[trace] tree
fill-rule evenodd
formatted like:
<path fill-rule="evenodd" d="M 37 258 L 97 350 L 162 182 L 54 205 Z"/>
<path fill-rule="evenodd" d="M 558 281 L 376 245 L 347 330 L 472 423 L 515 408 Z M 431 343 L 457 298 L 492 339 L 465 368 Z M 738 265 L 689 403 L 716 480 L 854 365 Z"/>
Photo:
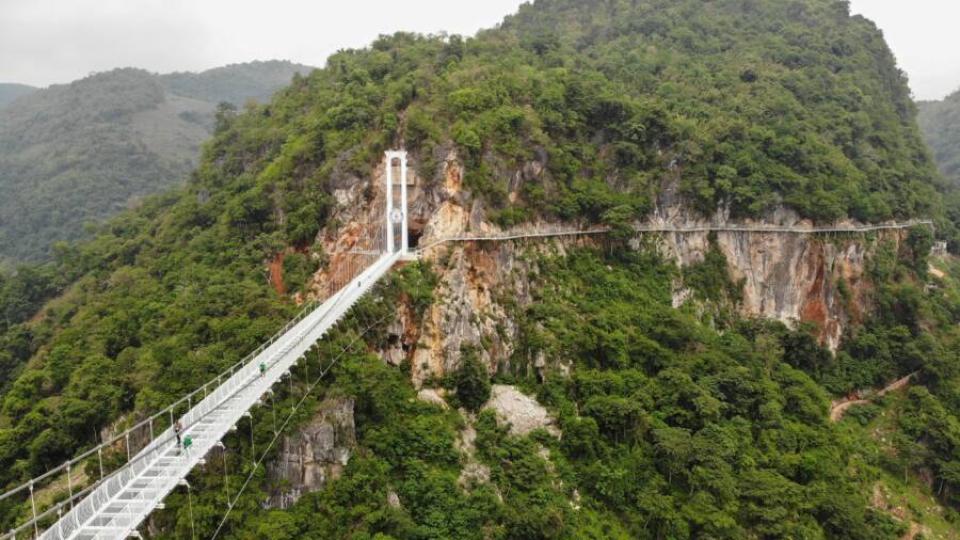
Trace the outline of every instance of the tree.
<path fill-rule="evenodd" d="M 672 477 L 675 472 L 680 472 L 686 469 L 693 450 L 692 438 L 689 430 L 671 427 L 653 430 L 653 434 L 657 455 L 663 459 L 663 468 L 667 470 L 668 476 L 668 483 L 672 483 Z"/>
<path fill-rule="evenodd" d="M 470 411 L 478 411 L 490 397 L 491 387 L 489 376 L 485 367 L 479 359 L 474 348 L 470 347 L 464 347 L 461 352 L 461 364 L 455 374 L 454 381 L 457 397 L 461 404 Z"/>

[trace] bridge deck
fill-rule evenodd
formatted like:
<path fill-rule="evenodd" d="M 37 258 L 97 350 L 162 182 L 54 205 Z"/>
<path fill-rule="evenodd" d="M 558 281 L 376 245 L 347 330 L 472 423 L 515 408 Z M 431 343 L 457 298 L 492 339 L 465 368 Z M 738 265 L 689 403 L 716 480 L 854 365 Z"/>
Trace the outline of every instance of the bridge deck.
<path fill-rule="evenodd" d="M 44 540 L 93 540 L 126 538 L 138 526 L 197 464 L 262 397 L 349 309 L 379 279 L 400 259 L 400 252 L 384 255 L 316 309 L 292 327 L 275 342 L 252 360 L 240 368 L 220 386 L 192 408 L 181 419 L 184 437 L 191 436 L 193 443 L 189 450 L 179 451 L 172 429 L 168 429 L 134 457 L 131 462 L 108 478 L 39 537 Z M 266 372 L 261 375 L 259 366 L 262 362 L 268 365 Z"/>

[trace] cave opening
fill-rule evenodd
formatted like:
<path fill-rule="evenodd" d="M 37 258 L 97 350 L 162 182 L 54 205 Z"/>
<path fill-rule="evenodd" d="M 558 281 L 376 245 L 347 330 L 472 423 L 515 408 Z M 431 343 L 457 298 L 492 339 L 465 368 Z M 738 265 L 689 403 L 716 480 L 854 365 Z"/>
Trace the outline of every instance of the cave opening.
<path fill-rule="evenodd" d="M 417 249 L 422 235 L 422 229 L 418 228 L 408 228 L 408 249 Z"/>

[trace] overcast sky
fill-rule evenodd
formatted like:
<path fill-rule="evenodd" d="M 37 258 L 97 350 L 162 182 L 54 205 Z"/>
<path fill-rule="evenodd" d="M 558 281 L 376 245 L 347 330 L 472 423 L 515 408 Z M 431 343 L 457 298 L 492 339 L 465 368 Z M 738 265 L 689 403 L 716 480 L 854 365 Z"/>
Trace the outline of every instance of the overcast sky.
<path fill-rule="evenodd" d="M 0 82 L 18 82 L 40 86 L 71 81 L 93 72 L 124 66 L 135 66 L 158 72 L 197 70 L 256 59 L 286 59 L 321 67 L 328 55 L 338 49 L 365 46 L 379 34 L 402 30 L 469 34 L 497 23 L 506 14 L 514 11 L 522 0 L 169 0 L 0 0 Z M 909 75 L 915 96 L 920 99 L 937 99 L 960 87 L 960 34 L 955 30 L 960 17 L 960 0 L 851 0 L 853 11 L 873 19 L 884 32 L 902 67 Z"/>

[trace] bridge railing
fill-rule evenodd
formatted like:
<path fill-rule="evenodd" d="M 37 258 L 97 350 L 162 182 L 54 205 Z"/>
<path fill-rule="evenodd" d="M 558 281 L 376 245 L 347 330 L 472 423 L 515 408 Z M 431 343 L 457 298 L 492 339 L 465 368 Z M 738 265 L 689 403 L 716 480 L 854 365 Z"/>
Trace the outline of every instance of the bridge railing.
<path fill-rule="evenodd" d="M 68 508 L 73 508 L 75 501 L 87 495 L 104 482 L 114 482 L 117 486 L 125 485 L 125 478 L 131 471 L 140 472 L 137 468 L 150 461 L 151 456 L 143 451 L 152 446 L 157 447 L 171 440 L 173 423 L 180 418 L 179 412 L 191 411 L 195 402 L 201 401 L 241 369 L 262 353 L 295 325 L 321 304 L 320 299 L 307 303 L 295 316 L 256 349 L 193 391 L 185 395 L 163 409 L 99 444 L 79 454 L 66 462 L 7 491 L 0 495 L 0 502 L 19 494 L 28 496 L 23 502 L 31 502 L 31 518 L 0 537 L 0 539 L 11 538 L 12 534 L 32 529 L 35 522 L 41 521 Z M 36 508 L 35 492 L 66 472 L 68 487 L 67 497 L 46 508 Z M 77 490 L 73 490 L 71 474 L 79 466 L 85 467 L 96 455 L 101 477 L 88 487 L 77 486 Z M 108 474 L 103 467 L 103 455 L 113 452 L 120 442 L 126 452 L 126 460 L 118 466 L 117 470 Z M 147 441 L 140 449 L 134 449 L 132 445 L 143 436 L 144 431 L 148 433 Z"/>

